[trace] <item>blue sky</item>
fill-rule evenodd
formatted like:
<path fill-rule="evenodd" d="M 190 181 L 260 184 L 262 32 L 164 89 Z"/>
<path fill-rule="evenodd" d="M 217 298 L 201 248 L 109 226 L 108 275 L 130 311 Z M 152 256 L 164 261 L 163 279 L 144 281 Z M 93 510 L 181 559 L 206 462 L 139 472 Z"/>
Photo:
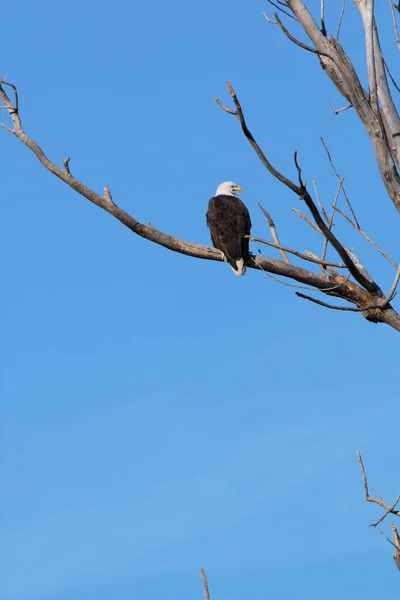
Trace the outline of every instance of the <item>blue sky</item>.
<path fill-rule="evenodd" d="M 2 222 L 3 270 L 1 471 L 2 487 L 1 555 L 3 600 L 110 600 L 202 597 L 199 568 L 206 570 L 213 598 L 338 599 L 394 598 L 398 579 L 389 544 L 367 526 L 381 513 L 365 503 L 355 450 L 362 450 L 373 493 L 380 492 L 389 503 L 398 494 L 398 356 L 395 331 L 368 323 L 357 315 L 327 311 L 297 298 L 292 290 L 255 271 L 237 279 L 226 265 L 200 261 L 169 252 L 139 238 L 50 175 L 20 142 L 1 131 L 3 217 Z M 225 80 L 234 84 L 253 132 L 274 165 L 293 177 L 292 151 L 297 148 L 307 182 L 315 179 L 326 207 L 332 202 L 337 185 L 318 138 L 324 135 L 365 229 L 398 261 L 398 215 L 388 200 L 373 159 L 369 139 L 350 110 L 335 118 L 328 108 L 328 97 L 337 108 L 344 104 L 313 56 L 296 48 L 262 17 L 266 4 L 221 0 L 194 5 L 181 1 L 145 3 L 41 0 L 3 5 L 3 74 L 19 87 L 21 116 L 26 130 L 59 165 L 69 155 L 71 171 L 99 193 L 107 183 L 117 204 L 140 220 L 190 242 L 209 244 L 205 215 L 208 200 L 222 181 L 233 180 L 242 185 L 256 235 L 268 235 L 257 201 L 270 210 L 284 244 L 319 252 L 322 241 L 290 210 L 301 203 L 267 174 L 241 133 L 238 123 L 214 104 L 213 94 L 228 102 Z M 335 228 L 387 291 L 394 271 L 344 223 Z M 357 12 L 349 2 L 341 39 L 365 81 L 363 37 Z M 389 63 L 398 60 L 387 19 L 385 42 Z M 340 2 L 332 4 L 327 24 L 335 32 Z M 384 22 L 388 6 L 377 16 Z"/>

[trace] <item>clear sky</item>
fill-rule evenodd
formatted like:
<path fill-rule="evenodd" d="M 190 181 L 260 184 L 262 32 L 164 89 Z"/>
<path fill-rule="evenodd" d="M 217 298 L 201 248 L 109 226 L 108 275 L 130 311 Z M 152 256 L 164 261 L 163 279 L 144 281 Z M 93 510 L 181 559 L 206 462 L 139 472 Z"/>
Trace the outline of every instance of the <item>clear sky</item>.
<path fill-rule="evenodd" d="M 398 333 L 350 313 L 331 312 L 295 297 L 293 290 L 254 270 L 236 278 L 227 265 L 180 256 L 139 238 L 52 176 L 22 144 L 5 131 L 0 131 L 2 166 L 1 238 L 3 262 L 1 469 L 1 600 L 185 600 L 203 597 L 198 569 L 205 568 L 214 600 L 306 598 L 312 600 L 398 599 L 398 577 L 388 542 L 367 526 L 382 513 L 365 501 L 355 451 L 362 450 L 372 490 L 392 502 L 399 491 Z M 292 151 L 297 149 L 307 182 L 317 181 L 324 204 L 331 205 L 337 186 L 318 137 L 324 135 L 366 231 L 398 261 L 398 215 L 386 196 L 372 154 L 369 139 L 350 110 L 336 117 L 329 110 L 328 97 L 336 108 L 345 105 L 313 56 L 295 47 L 262 17 L 266 3 L 231 0 L 128 2 L 27 0 L 2 4 L 2 74 L 19 87 L 21 116 L 26 130 L 60 166 L 68 155 L 72 172 L 99 193 L 107 183 L 116 202 L 135 217 L 170 234 L 195 243 L 210 244 L 205 221 L 206 204 L 220 182 L 232 179 L 243 187 L 257 236 L 269 236 L 257 201 L 271 211 L 283 243 L 320 253 L 321 239 L 290 210 L 304 205 L 268 175 L 242 135 L 237 121 L 217 108 L 213 94 L 228 102 L 225 80 L 233 82 L 255 136 L 275 165 L 293 178 Z M 395 272 L 351 228 L 338 221 L 336 230 L 388 292 Z M 341 38 L 365 81 L 363 38 L 359 16 L 349 1 Z M 379 19 L 386 17 L 385 44 L 390 65 L 398 61 L 387 2 Z M 327 28 L 334 34 L 341 2 L 331 2 Z"/>

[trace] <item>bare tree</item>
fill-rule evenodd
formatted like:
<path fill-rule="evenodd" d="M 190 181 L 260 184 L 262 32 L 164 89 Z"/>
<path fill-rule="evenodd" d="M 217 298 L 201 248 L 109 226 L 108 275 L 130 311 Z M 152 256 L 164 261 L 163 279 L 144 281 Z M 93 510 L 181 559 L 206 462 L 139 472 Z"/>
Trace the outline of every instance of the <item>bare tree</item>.
<path fill-rule="evenodd" d="M 386 512 L 378 520 L 369 526 L 378 530 L 383 536 L 395 549 L 393 556 L 393 558 L 399 570 L 400 570 L 400 536 L 397 529 L 395 521 L 392 521 L 391 528 L 393 538 L 393 542 L 386 536 L 378 526 L 382 523 L 390 513 L 398 518 L 400 517 L 400 511 L 396 508 L 400 500 L 400 492 L 397 496 L 393 505 L 389 505 L 385 502 L 383 500 L 379 493 L 376 498 L 370 496 L 369 491 L 367 478 L 362 458 L 360 452 L 357 452 L 357 455 L 363 479 L 364 491 L 366 501 L 377 504 L 383 508 Z"/>
<path fill-rule="evenodd" d="M 261 243 L 279 251 L 281 259 L 272 258 L 262 255 L 248 257 L 248 267 L 287 278 L 306 286 L 310 289 L 346 301 L 344 305 L 329 304 L 302 292 L 295 292 L 298 296 L 330 309 L 361 313 L 368 321 L 387 324 L 400 332 L 400 315 L 391 305 L 400 276 L 400 267 L 361 227 L 345 190 L 342 177 L 337 173 L 328 150 L 324 144 L 332 167 L 338 179 L 336 195 L 329 216 L 321 203 L 314 185 L 314 199 L 304 181 L 297 151 L 293 155 L 297 176 L 297 183 L 277 170 L 268 159 L 249 130 L 241 105 L 233 87 L 227 83 L 233 105 L 231 109 L 215 98 L 225 112 L 237 118 L 245 136 L 268 171 L 305 204 L 310 216 L 296 209 L 296 213 L 324 237 L 320 256 L 308 251 L 302 252 L 280 244 L 274 223 L 269 213 L 262 207 L 273 241 L 268 241 L 261 237 L 250 237 L 250 241 Z M 365 42 L 368 77 L 368 89 L 364 89 L 352 63 L 338 41 L 345 10 L 344 0 L 338 18 L 335 36 L 328 35 L 328 25 L 325 20 L 324 1 L 320 4 L 319 25 L 302 0 L 268 0 L 279 12 L 275 12 L 273 19 L 265 16 L 270 23 L 278 26 L 291 42 L 318 57 L 321 66 L 349 105 L 344 108 L 333 111 L 336 115 L 349 108 L 353 109 L 363 124 L 370 138 L 378 167 L 389 197 L 400 212 L 400 120 L 392 95 L 393 88 L 398 87 L 389 71 L 382 52 L 374 12 L 374 0 L 353 0 L 361 16 L 365 32 Z M 219 250 L 183 241 L 141 223 L 114 203 L 107 185 L 102 196 L 90 189 L 72 175 L 69 158 L 63 159 L 63 168 L 51 161 L 36 142 L 25 133 L 22 125 L 16 86 L 6 81 L 0 81 L 0 97 L 12 120 L 12 127 L 0 124 L 26 145 L 47 169 L 80 194 L 112 215 L 135 233 L 170 250 L 198 258 L 222 262 L 223 256 Z M 338 214 L 349 223 L 384 256 L 394 269 L 393 279 L 386 294 L 373 279 L 354 253 L 343 245 L 331 229 Z M 279 13 L 300 28 L 309 38 L 311 45 L 294 37 L 280 18 Z M 400 49 L 400 40 L 397 27 L 398 5 L 390 3 L 394 29 L 394 37 Z M 292 264 L 289 254 L 300 258 L 308 268 Z M 334 261 L 327 260 L 327 247 L 335 251 L 338 258 Z M 337 206 L 339 197 L 345 200 L 346 212 Z"/>

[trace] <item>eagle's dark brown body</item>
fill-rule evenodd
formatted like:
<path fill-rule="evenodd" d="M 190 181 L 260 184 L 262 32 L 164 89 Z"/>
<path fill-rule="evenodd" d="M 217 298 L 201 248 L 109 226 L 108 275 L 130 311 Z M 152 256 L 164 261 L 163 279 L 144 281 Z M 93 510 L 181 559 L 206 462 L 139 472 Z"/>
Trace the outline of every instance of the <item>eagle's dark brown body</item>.
<path fill-rule="evenodd" d="M 206 216 L 206 221 L 210 230 L 212 242 L 215 247 L 222 251 L 227 261 L 237 275 L 244 275 L 246 268 L 246 262 L 249 251 L 249 239 L 243 236 L 250 235 L 251 221 L 248 209 L 242 201 L 236 196 L 227 194 L 220 194 L 210 199 Z"/>

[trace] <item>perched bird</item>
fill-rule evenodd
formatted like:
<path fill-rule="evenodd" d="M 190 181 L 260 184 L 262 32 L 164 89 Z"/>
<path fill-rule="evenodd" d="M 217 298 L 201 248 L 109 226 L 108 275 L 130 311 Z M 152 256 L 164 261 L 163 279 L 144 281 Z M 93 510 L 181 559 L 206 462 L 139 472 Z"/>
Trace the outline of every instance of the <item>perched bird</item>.
<path fill-rule="evenodd" d="M 224 182 L 218 186 L 215 196 L 210 199 L 206 216 L 206 223 L 210 230 L 212 242 L 214 247 L 222 251 L 225 261 L 231 265 L 233 272 L 237 275 L 244 275 L 246 271 L 246 263 L 249 252 L 249 239 L 243 236 L 250 235 L 251 223 L 249 212 L 246 206 L 238 197 L 238 193 L 242 191 L 241 187 L 232 182 Z"/>

